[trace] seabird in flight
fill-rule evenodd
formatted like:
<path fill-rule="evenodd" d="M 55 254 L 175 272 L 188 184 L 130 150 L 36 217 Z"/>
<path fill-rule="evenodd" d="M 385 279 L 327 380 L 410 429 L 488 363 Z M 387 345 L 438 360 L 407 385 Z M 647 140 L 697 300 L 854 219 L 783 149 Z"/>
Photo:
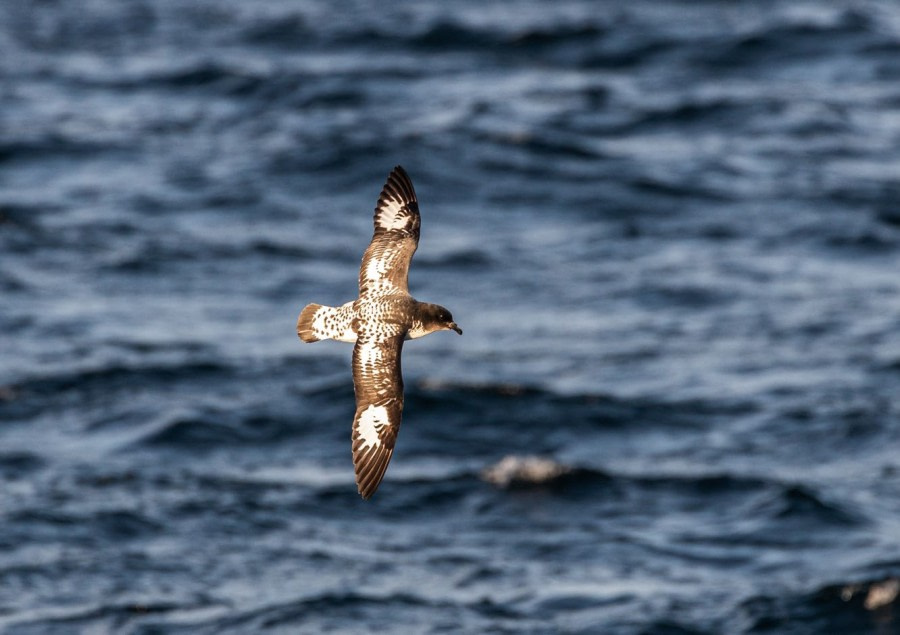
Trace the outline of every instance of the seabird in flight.
<path fill-rule="evenodd" d="M 363 256 L 359 276 L 359 297 L 338 307 L 309 304 L 301 311 L 297 324 L 297 333 L 304 342 L 331 339 L 355 344 L 352 357 L 352 366 L 356 403 L 352 432 L 352 451 L 357 487 L 363 499 L 370 498 L 382 480 L 392 455 L 400 425 L 403 406 L 403 384 L 401 372 L 401 350 L 404 339 L 414 339 L 439 330 L 452 330 L 462 334 L 449 311 L 442 306 L 416 301 L 408 292 L 408 270 L 419 240 L 420 217 L 416 195 L 411 181 L 403 168 L 397 165 L 390 173 L 376 205 L 374 216 L 374 235 Z"/>

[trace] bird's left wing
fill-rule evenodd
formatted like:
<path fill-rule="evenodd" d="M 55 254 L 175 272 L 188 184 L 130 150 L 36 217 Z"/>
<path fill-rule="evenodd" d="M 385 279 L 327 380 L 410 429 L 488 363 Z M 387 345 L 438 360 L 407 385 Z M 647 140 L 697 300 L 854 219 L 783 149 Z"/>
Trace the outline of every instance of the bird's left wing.
<path fill-rule="evenodd" d="M 365 499 L 370 498 L 380 484 L 392 456 L 401 421 L 403 405 L 403 385 L 400 360 L 404 333 L 395 325 L 384 323 L 384 329 L 375 330 L 362 323 L 357 327 L 357 341 L 353 351 L 352 364 L 354 385 L 357 406 L 352 429 L 352 447 L 355 475 L 359 493 Z"/>

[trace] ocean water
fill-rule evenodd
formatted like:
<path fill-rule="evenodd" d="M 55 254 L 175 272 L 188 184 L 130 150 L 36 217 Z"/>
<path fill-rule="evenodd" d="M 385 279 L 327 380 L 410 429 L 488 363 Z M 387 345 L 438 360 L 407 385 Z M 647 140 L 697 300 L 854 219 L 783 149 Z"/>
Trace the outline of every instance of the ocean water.
<path fill-rule="evenodd" d="M 9 1 L 0 5 L 0 633 L 791 633 L 899 633 L 900 622 L 900 9 L 894 2 L 436 2 L 401 3 L 174 0 Z M 301 344 L 293 329 L 302 305 L 350 301 L 380 187 L 396 163 L 410 173 L 422 203 L 422 239 L 409 277 L 413 296 L 448 306 L 466 334 L 439 333 L 405 345 L 406 414 L 392 465 L 373 500 L 361 501 L 354 486 L 349 437 L 354 406 L 347 344 Z"/>

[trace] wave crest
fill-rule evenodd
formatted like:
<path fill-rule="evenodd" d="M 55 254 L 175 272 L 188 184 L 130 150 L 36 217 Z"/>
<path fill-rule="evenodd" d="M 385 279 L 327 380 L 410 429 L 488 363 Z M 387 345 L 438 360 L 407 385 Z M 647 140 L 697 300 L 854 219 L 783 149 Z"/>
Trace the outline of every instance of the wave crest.
<path fill-rule="evenodd" d="M 541 484 L 551 482 L 562 476 L 571 472 L 571 468 L 552 460 L 536 456 L 524 456 L 508 455 L 497 463 L 483 470 L 481 474 L 484 480 L 496 486 L 503 488 L 519 485 Z"/>

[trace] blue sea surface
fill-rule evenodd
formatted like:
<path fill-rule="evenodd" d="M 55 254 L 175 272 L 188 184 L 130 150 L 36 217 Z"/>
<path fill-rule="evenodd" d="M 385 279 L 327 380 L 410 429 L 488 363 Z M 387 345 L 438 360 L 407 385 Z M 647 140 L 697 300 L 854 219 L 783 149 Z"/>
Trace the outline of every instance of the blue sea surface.
<path fill-rule="evenodd" d="M 0 633 L 315 633 L 900 634 L 900 6 L 887 0 L 720 3 L 708 1 L 421 2 L 12 0 L 0 5 Z M 423 233 L 409 278 L 413 296 L 447 306 L 466 334 L 437 333 L 404 346 L 405 412 L 394 458 L 380 489 L 367 503 L 356 492 L 349 448 L 354 399 L 347 344 L 298 341 L 296 317 L 306 303 L 340 304 L 356 297 L 358 264 L 372 233 L 372 209 L 389 170 L 399 163 L 410 173 L 420 200 Z"/>

